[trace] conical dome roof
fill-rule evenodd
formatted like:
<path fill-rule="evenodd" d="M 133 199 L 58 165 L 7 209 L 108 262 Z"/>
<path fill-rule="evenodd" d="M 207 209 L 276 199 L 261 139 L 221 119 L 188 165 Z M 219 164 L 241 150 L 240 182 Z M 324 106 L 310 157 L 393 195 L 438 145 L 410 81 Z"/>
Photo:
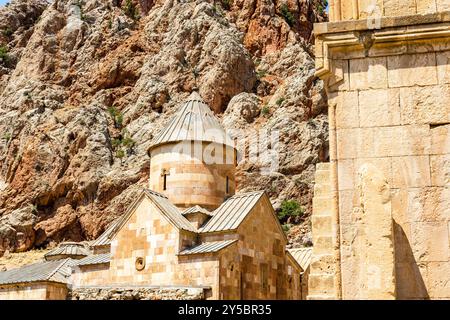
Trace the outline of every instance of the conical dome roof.
<path fill-rule="evenodd" d="M 155 139 L 150 147 L 150 149 L 160 145 L 173 142 L 188 141 L 198 141 L 213 142 L 228 145 L 234 148 L 234 141 L 228 136 L 209 106 L 205 103 L 197 92 L 193 92 L 184 103 L 178 113 L 174 116 L 165 129 L 163 129 Z"/>

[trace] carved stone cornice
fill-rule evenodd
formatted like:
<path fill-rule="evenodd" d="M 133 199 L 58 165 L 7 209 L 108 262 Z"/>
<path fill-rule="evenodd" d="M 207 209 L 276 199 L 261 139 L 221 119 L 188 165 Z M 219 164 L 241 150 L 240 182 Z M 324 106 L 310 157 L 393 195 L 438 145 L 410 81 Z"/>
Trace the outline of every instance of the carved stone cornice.
<path fill-rule="evenodd" d="M 435 51 L 450 50 L 450 12 L 445 13 L 417 16 L 413 20 L 409 17 L 397 18 L 381 18 L 379 29 L 372 29 L 368 27 L 367 20 L 349 21 L 320 24 L 315 26 L 316 38 L 316 75 L 323 78 L 327 77 L 332 69 L 332 59 L 346 59 L 395 55 L 421 52 L 426 51 Z M 422 46 L 419 50 L 415 46 Z M 423 47 L 428 44 L 428 48 Z"/>

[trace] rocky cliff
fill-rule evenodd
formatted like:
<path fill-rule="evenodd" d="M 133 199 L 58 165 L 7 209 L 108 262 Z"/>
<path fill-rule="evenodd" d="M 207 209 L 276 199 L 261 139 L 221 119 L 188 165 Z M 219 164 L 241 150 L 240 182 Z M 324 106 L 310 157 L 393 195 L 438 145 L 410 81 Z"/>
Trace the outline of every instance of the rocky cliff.
<path fill-rule="evenodd" d="M 297 245 L 308 242 L 308 216 L 311 210 L 312 184 L 315 163 L 326 160 L 328 156 L 326 97 L 321 83 L 314 75 L 312 51 L 312 23 L 325 20 L 324 3 L 320 0 L 219 0 L 213 1 L 139 0 L 55 0 L 49 4 L 43 0 L 16 0 L 0 10 L 0 255 L 7 251 L 23 251 L 66 239 L 78 241 L 97 237 L 112 220 L 124 213 L 139 188 L 146 185 L 149 161 L 146 151 L 154 136 L 177 110 L 177 106 L 196 88 L 228 129 L 241 129 L 250 133 L 260 129 L 279 132 L 279 168 L 267 176 L 260 173 L 260 164 L 245 160 L 238 166 L 238 191 L 266 189 L 276 209 L 284 199 L 295 199 L 306 208 L 305 217 L 294 222 L 300 225 L 291 229 L 291 242 Z"/>

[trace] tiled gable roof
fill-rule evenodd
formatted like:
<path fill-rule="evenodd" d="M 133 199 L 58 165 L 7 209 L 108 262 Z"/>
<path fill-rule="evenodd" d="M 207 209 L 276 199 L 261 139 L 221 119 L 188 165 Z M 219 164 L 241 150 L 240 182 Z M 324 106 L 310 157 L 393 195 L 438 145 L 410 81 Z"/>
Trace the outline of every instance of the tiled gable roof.
<path fill-rule="evenodd" d="M 213 212 L 213 216 L 204 226 L 199 229 L 200 232 L 212 232 L 234 230 L 238 228 L 241 223 L 259 200 L 260 200 L 264 193 L 262 190 L 258 192 L 253 192 L 234 196 L 225 201 L 222 205 Z"/>
<path fill-rule="evenodd" d="M 73 262 L 72 266 L 81 266 L 92 265 L 109 263 L 111 259 L 111 255 L 110 253 L 107 253 L 103 254 L 91 255 L 81 259 Z"/>
<path fill-rule="evenodd" d="M 307 247 L 309 248 L 304 248 L 288 249 L 289 252 L 301 267 L 304 271 L 305 270 L 309 267 L 311 261 L 312 253 L 312 247 Z"/>
<path fill-rule="evenodd" d="M 0 284 L 13 284 L 33 282 L 37 282 L 48 281 L 62 283 L 67 283 L 67 280 L 71 273 L 70 265 L 74 261 L 71 259 L 65 259 L 63 260 L 45 261 L 10 270 L 4 272 L 0 272 Z"/>

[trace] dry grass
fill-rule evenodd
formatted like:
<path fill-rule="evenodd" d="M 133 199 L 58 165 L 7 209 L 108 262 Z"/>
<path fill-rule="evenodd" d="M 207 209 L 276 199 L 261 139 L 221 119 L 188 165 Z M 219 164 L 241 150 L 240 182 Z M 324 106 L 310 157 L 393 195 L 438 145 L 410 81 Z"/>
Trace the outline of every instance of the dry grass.
<path fill-rule="evenodd" d="M 25 252 L 17 253 L 6 253 L 4 256 L 0 257 L 0 271 L 4 271 L 9 270 L 20 267 L 26 265 L 42 261 L 44 256 L 51 249 L 40 249 L 38 250 L 33 250 Z"/>

